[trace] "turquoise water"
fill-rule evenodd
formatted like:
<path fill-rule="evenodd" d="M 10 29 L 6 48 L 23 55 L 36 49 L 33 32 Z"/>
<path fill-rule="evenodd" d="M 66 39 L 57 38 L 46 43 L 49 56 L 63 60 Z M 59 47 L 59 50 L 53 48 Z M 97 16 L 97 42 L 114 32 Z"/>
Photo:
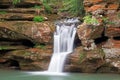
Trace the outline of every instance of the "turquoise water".
<path fill-rule="evenodd" d="M 49 75 L 38 73 L 40 74 L 36 73 L 38 74 L 27 73 L 29 72 L 14 71 L 8 71 L 0 70 L 0 80 L 120 80 L 120 75 L 118 74 L 90 74 L 84 73 L 86 74 L 80 73 L 68 73 L 61 75 Z"/>

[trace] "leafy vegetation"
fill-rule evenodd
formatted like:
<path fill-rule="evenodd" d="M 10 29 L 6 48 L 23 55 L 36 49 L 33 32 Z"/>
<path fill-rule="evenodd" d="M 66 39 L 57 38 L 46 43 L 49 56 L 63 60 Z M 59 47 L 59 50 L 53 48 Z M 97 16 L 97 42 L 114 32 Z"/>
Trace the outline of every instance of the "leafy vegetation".
<path fill-rule="evenodd" d="M 45 20 L 43 16 L 35 16 L 33 19 L 34 22 L 43 22 Z"/>
<path fill-rule="evenodd" d="M 0 46 L 0 50 L 4 50 L 8 49 L 8 48 L 4 46 Z"/>
<path fill-rule="evenodd" d="M 21 0 L 12 0 L 12 4 L 15 5 L 21 2 Z"/>
<path fill-rule="evenodd" d="M 115 24 L 115 22 L 110 21 L 108 17 L 103 17 L 102 19 L 104 23 L 104 24 L 108 24 L 113 25 Z"/>
<path fill-rule="evenodd" d="M 39 0 L 43 2 L 43 7 L 44 5 L 45 12 L 49 14 L 52 13 L 52 9 L 50 5 L 49 5 L 51 1 L 52 0 Z"/>
<path fill-rule="evenodd" d="M 59 8 L 58 11 L 63 12 L 67 12 L 72 15 L 79 16 L 83 16 L 84 15 L 84 11 L 83 0 L 40 0 L 42 1 L 44 6 L 47 13 L 51 13 L 52 9 L 50 5 L 52 4 L 53 5 L 57 6 Z"/>
<path fill-rule="evenodd" d="M 46 45 L 42 44 L 37 44 L 34 46 L 35 48 L 46 49 Z"/>
<path fill-rule="evenodd" d="M 82 63 L 86 56 L 86 53 L 85 52 L 81 52 L 79 55 L 80 63 Z"/>
<path fill-rule="evenodd" d="M 8 13 L 4 11 L 0 11 L 0 14 L 6 14 Z"/>
<path fill-rule="evenodd" d="M 41 9 L 41 6 L 37 5 L 36 5 L 32 8 L 37 9 Z"/>
<path fill-rule="evenodd" d="M 83 0 L 64 0 L 63 3 L 63 9 L 61 10 L 66 11 L 74 15 L 79 16 L 83 16 L 84 14 Z"/>
<path fill-rule="evenodd" d="M 89 14 L 87 15 L 83 18 L 85 23 L 90 24 L 94 24 L 92 25 L 97 24 L 98 24 L 98 23 L 97 19 L 92 17 L 93 16 Z"/>
<path fill-rule="evenodd" d="M 46 3 L 42 4 L 44 5 L 45 11 L 45 12 L 50 14 L 51 12 L 52 14 L 52 8 Z"/>

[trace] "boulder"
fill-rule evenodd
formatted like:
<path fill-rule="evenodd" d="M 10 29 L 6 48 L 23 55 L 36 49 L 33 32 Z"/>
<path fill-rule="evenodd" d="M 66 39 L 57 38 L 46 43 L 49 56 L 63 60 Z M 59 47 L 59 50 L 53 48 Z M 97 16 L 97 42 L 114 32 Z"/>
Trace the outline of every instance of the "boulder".
<path fill-rule="evenodd" d="M 76 49 L 75 49 L 74 53 L 69 56 L 69 60 L 67 61 L 70 61 L 66 64 L 65 69 L 65 71 L 72 72 L 88 72 L 86 73 L 97 72 L 95 71 L 105 63 L 104 56 L 104 51 L 103 53 L 102 49 L 98 49 L 89 51 L 86 51 L 82 48 L 78 48 Z"/>
<path fill-rule="evenodd" d="M 96 48 L 96 46 L 94 40 L 98 38 L 102 37 L 103 31 L 104 31 L 104 27 L 101 25 L 91 25 L 84 23 L 82 24 L 79 26 L 78 26 L 77 30 L 77 34 L 79 38 L 81 41 L 82 45 L 84 48 L 84 49 L 88 50 Z"/>

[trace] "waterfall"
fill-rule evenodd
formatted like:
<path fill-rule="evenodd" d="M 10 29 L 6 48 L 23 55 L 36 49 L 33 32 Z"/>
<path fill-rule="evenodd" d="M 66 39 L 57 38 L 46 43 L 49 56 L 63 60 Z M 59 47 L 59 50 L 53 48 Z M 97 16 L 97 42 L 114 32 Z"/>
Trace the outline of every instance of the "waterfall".
<path fill-rule="evenodd" d="M 68 19 L 61 21 L 56 22 L 56 31 L 54 33 L 54 49 L 52 57 L 49 65 L 48 72 L 62 72 L 64 66 L 65 60 L 68 54 L 72 53 L 73 49 L 74 40 L 76 32 L 76 26 L 79 21 L 77 18 L 71 18 L 73 19 Z"/>

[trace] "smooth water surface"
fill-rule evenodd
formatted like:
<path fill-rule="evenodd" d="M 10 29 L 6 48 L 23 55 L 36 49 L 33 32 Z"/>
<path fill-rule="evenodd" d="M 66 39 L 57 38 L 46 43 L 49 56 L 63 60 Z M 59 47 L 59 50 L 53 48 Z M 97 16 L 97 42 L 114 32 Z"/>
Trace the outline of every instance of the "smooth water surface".
<path fill-rule="evenodd" d="M 40 74 L 34 75 L 30 73 L 26 72 L 16 71 L 8 71 L 0 70 L 0 80 L 120 80 L 120 75 L 118 74 L 89 74 L 85 73 L 85 74 L 80 73 L 76 73 L 72 74 L 74 73 L 70 74 L 70 73 L 63 75 L 47 75 L 43 74 L 45 75 Z"/>

